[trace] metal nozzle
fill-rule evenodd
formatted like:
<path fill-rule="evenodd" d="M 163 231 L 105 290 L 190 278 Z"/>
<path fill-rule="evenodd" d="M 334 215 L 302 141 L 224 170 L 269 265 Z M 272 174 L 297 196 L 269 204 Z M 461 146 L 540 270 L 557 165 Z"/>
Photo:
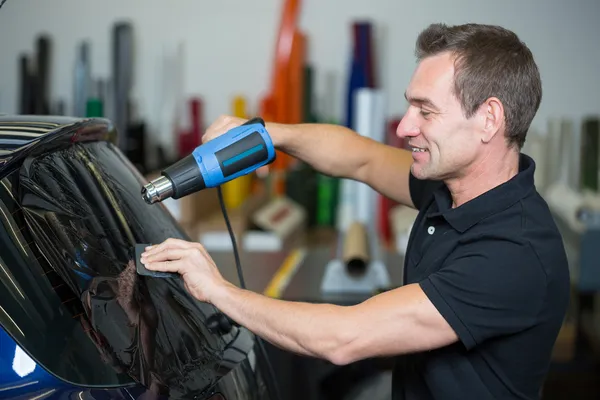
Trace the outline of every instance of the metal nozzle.
<path fill-rule="evenodd" d="M 142 188 L 142 196 L 146 203 L 151 204 L 161 201 L 172 196 L 173 194 L 173 186 L 170 180 L 164 176 L 160 176 L 160 177 L 153 180 L 147 184 Z"/>

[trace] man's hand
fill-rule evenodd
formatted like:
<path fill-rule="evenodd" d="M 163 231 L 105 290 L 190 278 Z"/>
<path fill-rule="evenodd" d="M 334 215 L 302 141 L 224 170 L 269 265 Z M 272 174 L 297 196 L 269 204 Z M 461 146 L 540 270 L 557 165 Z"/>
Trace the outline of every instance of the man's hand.
<path fill-rule="evenodd" d="M 215 120 L 206 130 L 202 138 L 203 144 L 223 134 L 232 129 L 241 125 L 247 121 L 246 119 L 236 117 L 232 116 L 222 115 Z"/>
<path fill-rule="evenodd" d="M 171 238 L 158 245 L 149 246 L 141 256 L 141 261 L 148 270 L 167 272 L 174 272 L 180 274 L 184 281 L 184 285 L 190 294 L 201 301 L 211 303 L 212 294 L 227 283 L 220 273 L 211 257 L 202 245 L 198 243 L 193 243 L 178 239 Z"/>

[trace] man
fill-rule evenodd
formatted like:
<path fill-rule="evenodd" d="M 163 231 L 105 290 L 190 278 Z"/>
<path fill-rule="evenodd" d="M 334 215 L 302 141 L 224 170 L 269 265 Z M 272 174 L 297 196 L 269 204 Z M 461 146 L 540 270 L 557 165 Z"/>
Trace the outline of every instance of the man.
<path fill-rule="evenodd" d="M 266 126 L 278 148 L 328 174 L 359 180 L 387 196 L 420 210 L 410 237 L 405 263 L 405 285 L 351 307 L 285 302 L 240 289 L 225 281 L 205 249 L 199 244 L 169 240 L 148 250 L 142 258 L 148 269 L 180 272 L 191 295 L 214 305 L 242 325 L 276 345 L 301 354 L 326 359 L 339 365 L 370 357 L 395 356 L 397 360 L 393 376 L 393 391 L 395 399 L 538 399 L 549 365 L 553 346 L 565 314 L 569 296 L 569 276 L 563 243 L 546 204 L 536 191 L 533 180 L 535 163 L 520 151 L 542 98 L 539 72 L 529 49 L 511 32 L 499 27 L 470 24 L 451 27 L 435 24 L 419 35 L 416 48 L 419 63 L 405 94 L 409 106 L 396 132 L 408 140 L 412 153 L 374 142 L 343 127 L 318 124 L 286 125 L 272 123 Z M 207 140 L 245 121 L 223 116 L 208 129 Z"/>

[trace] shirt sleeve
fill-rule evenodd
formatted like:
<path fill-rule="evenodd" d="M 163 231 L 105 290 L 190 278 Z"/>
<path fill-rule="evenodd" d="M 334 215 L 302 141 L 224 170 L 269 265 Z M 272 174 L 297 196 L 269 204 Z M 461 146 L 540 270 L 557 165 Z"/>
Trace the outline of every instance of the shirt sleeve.
<path fill-rule="evenodd" d="M 443 267 L 420 282 L 420 286 L 430 300 L 454 330 L 466 348 L 470 349 L 495 336 L 511 334 L 531 327 L 535 322 L 546 299 L 546 276 L 542 267 L 534 252 L 527 243 L 520 243 L 499 239 L 490 239 L 469 244 L 447 260 Z"/>
<path fill-rule="evenodd" d="M 409 188 L 411 199 L 414 205 L 417 210 L 421 210 L 433 196 L 433 192 L 443 184 L 441 181 L 425 180 L 421 180 L 417 178 L 409 171 Z"/>

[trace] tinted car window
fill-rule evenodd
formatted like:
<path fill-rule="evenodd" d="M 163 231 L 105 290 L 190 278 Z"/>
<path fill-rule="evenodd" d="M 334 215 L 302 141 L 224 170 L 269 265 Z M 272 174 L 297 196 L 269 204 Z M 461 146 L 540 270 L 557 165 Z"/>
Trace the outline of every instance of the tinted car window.
<path fill-rule="evenodd" d="M 239 340 L 249 332 L 234 328 L 230 333 L 218 334 L 208 329 L 206 319 L 217 311 L 212 306 L 194 300 L 185 290 L 180 279 L 165 279 L 137 276 L 132 251 L 135 243 L 158 243 L 169 237 L 188 239 L 162 204 L 147 205 L 140 196 L 143 179 L 111 144 L 106 142 L 76 143 L 67 149 L 25 159 L 21 167 L 3 180 L 0 186 L 0 216 L 3 226 L 0 230 L 0 320 L 5 328 L 31 356 L 61 378 L 77 384 L 109 386 L 139 381 L 161 393 L 196 395 L 203 392 L 251 351 L 252 340 Z"/>

